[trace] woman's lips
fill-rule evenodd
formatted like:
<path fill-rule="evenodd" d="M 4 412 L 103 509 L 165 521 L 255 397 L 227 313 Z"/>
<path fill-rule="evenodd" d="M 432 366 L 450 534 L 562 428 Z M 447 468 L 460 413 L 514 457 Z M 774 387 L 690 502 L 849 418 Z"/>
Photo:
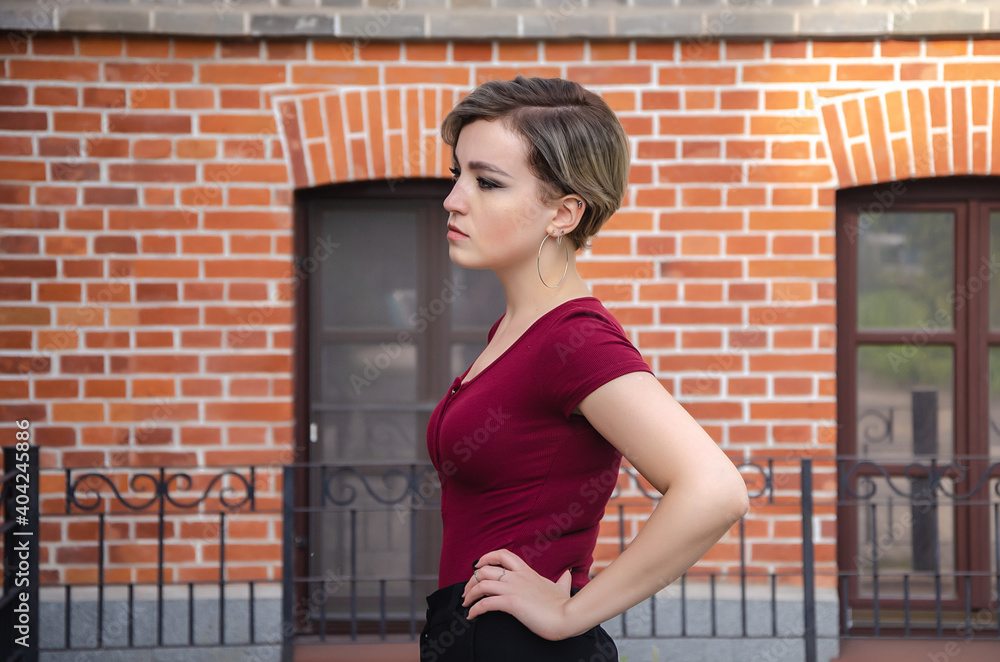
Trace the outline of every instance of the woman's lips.
<path fill-rule="evenodd" d="M 449 225 L 448 228 L 447 237 L 450 239 L 457 240 L 461 239 L 468 238 L 468 236 L 460 231 L 455 226 Z"/>

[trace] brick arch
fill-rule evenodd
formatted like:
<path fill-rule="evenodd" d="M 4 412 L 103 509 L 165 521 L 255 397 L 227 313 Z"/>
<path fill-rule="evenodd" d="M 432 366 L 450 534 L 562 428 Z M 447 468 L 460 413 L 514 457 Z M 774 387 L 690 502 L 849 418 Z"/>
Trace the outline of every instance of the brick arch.
<path fill-rule="evenodd" d="M 307 188 L 331 183 L 411 177 L 449 177 L 450 151 L 439 138 L 440 121 L 461 97 L 463 90 L 452 86 L 421 85 L 305 91 L 286 96 L 275 96 L 273 100 L 291 180 L 296 188 Z"/>
<path fill-rule="evenodd" d="M 885 89 L 835 97 L 821 102 L 820 109 L 830 152 L 841 188 L 912 178 L 958 175 L 1000 175 L 1000 86 L 989 81 L 956 84 Z"/>

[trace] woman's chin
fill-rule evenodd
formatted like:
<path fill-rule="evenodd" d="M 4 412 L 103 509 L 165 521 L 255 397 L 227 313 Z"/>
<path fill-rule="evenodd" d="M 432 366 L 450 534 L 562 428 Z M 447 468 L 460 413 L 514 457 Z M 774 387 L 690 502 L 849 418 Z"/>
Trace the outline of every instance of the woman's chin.
<path fill-rule="evenodd" d="M 463 268 L 474 269 L 480 269 L 487 268 L 482 265 L 475 263 L 466 252 L 453 244 L 449 246 L 449 257 L 452 263 Z"/>

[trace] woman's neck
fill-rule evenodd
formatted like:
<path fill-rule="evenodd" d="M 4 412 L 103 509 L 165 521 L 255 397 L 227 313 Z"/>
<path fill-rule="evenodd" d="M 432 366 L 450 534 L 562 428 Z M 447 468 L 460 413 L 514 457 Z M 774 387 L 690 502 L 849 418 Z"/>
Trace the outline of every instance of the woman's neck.
<path fill-rule="evenodd" d="M 550 310 L 567 301 L 578 298 L 592 296 L 590 290 L 577 271 L 575 255 L 571 254 L 569 265 L 565 277 L 557 288 L 546 287 L 539 278 L 534 260 L 530 269 L 524 268 L 496 274 L 506 294 L 506 311 L 503 326 L 526 327 Z"/>

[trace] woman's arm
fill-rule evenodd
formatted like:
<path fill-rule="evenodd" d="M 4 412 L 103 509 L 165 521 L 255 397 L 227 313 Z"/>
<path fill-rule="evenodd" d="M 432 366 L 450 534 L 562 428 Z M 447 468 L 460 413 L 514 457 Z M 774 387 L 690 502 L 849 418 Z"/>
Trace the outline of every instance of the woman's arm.
<path fill-rule="evenodd" d="M 561 639 L 581 633 L 616 616 L 672 583 L 701 557 L 747 512 L 748 498 L 744 480 L 731 461 L 701 427 L 651 374 L 636 372 L 617 378 L 595 390 L 580 403 L 579 409 L 601 435 L 613 445 L 663 497 L 628 548 L 574 597 L 569 598 L 566 576 L 557 585 L 537 575 L 513 553 L 503 549 L 483 556 L 478 566 L 497 565 L 511 570 L 500 580 L 498 568 L 479 572 L 483 581 L 471 580 L 466 589 L 466 604 L 486 595 L 470 609 L 470 618 L 495 608 L 512 614 L 541 637 Z"/>

